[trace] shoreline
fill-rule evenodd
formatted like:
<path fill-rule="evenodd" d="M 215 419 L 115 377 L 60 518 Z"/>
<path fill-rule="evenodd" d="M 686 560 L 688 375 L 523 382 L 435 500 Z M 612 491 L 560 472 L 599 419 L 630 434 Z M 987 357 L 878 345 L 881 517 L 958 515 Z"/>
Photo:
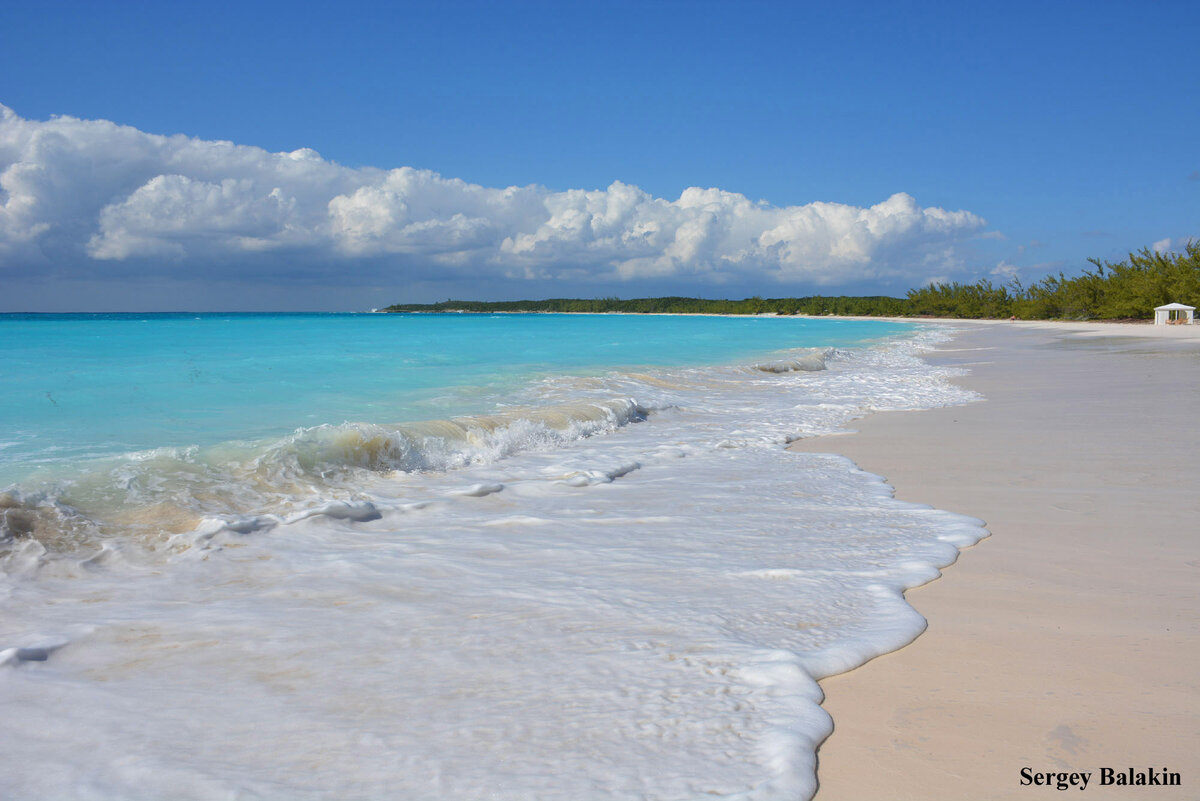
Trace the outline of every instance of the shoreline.
<path fill-rule="evenodd" d="M 871 798 L 912 799 L 1011 798 L 1033 792 L 1019 772 L 1099 772 L 1102 768 L 1182 771 L 1185 788 L 1200 739 L 1200 709 L 1193 677 L 1200 639 L 1194 624 L 1200 559 L 1195 469 L 1200 460 L 1200 327 L 956 320 L 956 338 L 923 358 L 971 371 L 957 382 L 984 395 L 983 402 L 915 412 L 876 414 L 855 422 L 856 434 L 798 440 L 792 449 L 839 453 L 892 484 L 897 498 L 982 518 L 992 535 L 964 554 L 945 577 L 905 594 L 930 625 L 912 644 L 821 683 L 835 730 L 818 751 L 818 801 Z M 1153 798 L 1182 798 L 1181 788 L 1156 788 Z"/>

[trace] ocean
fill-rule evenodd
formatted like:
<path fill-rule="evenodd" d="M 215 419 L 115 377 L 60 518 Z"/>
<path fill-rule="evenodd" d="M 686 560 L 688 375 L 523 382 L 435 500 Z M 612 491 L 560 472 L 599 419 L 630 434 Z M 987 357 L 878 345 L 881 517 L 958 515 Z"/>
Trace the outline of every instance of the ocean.
<path fill-rule="evenodd" d="M 871 411 L 928 408 L 974 400 L 919 355 L 948 336 L 942 328 L 878 321 L 680 316 L 476 314 L 182 314 L 0 315 L 0 713 L 12 733 L 0 756 L 0 796 L 84 799 L 805 799 L 815 791 L 814 750 L 831 729 L 816 681 L 908 643 L 925 625 L 902 597 L 986 533 L 978 520 L 895 500 L 886 484 L 837 455 L 789 452 L 791 439 L 840 432 Z"/>

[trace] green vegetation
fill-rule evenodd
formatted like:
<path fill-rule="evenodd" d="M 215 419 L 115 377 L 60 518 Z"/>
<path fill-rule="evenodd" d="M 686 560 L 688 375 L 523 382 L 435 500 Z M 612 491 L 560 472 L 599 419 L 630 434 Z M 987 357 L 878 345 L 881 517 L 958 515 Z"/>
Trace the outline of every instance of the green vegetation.
<path fill-rule="evenodd" d="M 1049 276 L 1027 287 L 1015 280 L 999 287 L 986 279 L 970 284 L 938 283 L 909 291 L 905 299 L 883 296 L 852 297 L 848 296 L 719 300 L 679 297 L 664 297 L 621 300 L 614 297 L 591 299 L 559 299 L 487 302 L 450 300 L 433 304 L 396 304 L 383 310 L 390 312 L 473 312 L 678 313 L 873 316 L 928 316 L 974 318 L 1068 319 L 1149 319 L 1155 307 L 1174 301 L 1200 307 L 1200 243 L 1189 243 L 1184 253 L 1157 253 L 1145 249 L 1116 264 L 1090 260 L 1093 268 L 1075 277 Z"/>
<path fill-rule="evenodd" d="M 973 284 L 936 284 L 908 291 L 908 314 L 976 318 L 1015 316 L 1021 319 L 1150 319 L 1155 307 L 1174 301 L 1200 307 L 1200 244 L 1189 242 L 1184 253 L 1157 253 L 1145 249 L 1116 264 L 1090 259 L 1093 268 L 1072 279 L 1063 275 L 1049 276 L 1027 287 L 1014 280 L 1006 287 L 982 280 Z"/>
<path fill-rule="evenodd" d="M 454 311 L 477 312 L 636 313 L 676 313 L 745 315 L 769 313 L 779 314 L 899 316 L 905 314 L 906 303 L 903 299 L 883 296 L 857 297 L 839 296 L 835 297 L 769 298 L 754 297 L 741 300 L 716 300 L 682 297 L 663 297 L 622 300 L 615 298 L 581 299 L 555 299 L 487 302 L 450 300 L 432 304 L 396 304 L 383 310 L 389 312 L 445 312 Z"/>

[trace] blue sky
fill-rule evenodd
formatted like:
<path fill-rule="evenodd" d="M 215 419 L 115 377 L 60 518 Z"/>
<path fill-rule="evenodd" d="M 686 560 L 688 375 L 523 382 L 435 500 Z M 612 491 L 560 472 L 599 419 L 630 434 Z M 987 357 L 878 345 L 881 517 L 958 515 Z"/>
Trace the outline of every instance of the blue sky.
<path fill-rule="evenodd" d="M 404 299 L 675 294 L 710 296 L 901 293 L 929 279 L 1036 278 L 1152 245 L 1176 249 L 1200 232 L 1200 59 L 1194 46 L 1200 3 L 934 3 L 491 3 L 191 4 L 8 2 L 0 12 L 0 103 L 9 108 L 0 138 L 0 311 L 79 308 L 366 308 Z M 282 167 L 269 155 L 311 148 Z M 199 145 L 153 138 L 178 134 Z M 686 196 L 689 186 L 722 192 Z M 124 126 L 119 136 L 96 121 Z"/>

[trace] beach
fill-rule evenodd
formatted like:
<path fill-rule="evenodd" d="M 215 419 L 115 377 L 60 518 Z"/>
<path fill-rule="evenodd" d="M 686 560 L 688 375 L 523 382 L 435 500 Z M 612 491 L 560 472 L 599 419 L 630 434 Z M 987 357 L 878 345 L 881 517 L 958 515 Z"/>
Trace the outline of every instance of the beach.
<path fill-rule="evenodd" d="M 1180 773 L 1181 787 L 1145 787 L 1145 798 L 1196 798 L 1195 755 L 1200 747 L 1200 698 L 1196 690 L 1200 561 L 1198 469 L 1200 453 L 1200 327 L 954 322 L 960 333 L 925 357 L 935 363 L 966 368 L 959 384 L 984 395 L 984 401 L 938 409 L 877 414 L 853 423 L 854 434 L 798 440 L 792 449 L 841 453 L 895 487 L 896 498 L 983 518 L 992 536 L 965 552 L 943 577 L 906 595 L 930 626 L 913 644 L 821 682 L 836 729 L 818 752 L 819 801 L 874 798 L 904 799 L 1033 798 L 1057 792 L 1059 778 L 1080 789 L 1115 798 L 1144 791 L 1101 783 L 1104 768 L 1126 777 Z"/>
<path fill-rule="evenodd" d="M 1186 538 L 1197 512 L 1188 468 L 1194 460 L 1199 328 L 947 322 L 925 329 L 877 321 L 597 315 L 168 315 L 8 319 L 9 415 L 23 425 L 5 446 L 11 466 L 43 465 L 0 495 L 0 715 L 34 722 L 4 755 L 0 795 L 52 798 L 645 798 L 810 798 L 819 743 L 820 799 L 1021 797 L 1021 771 L 1186 770 L 1195 745 L 1193 581 L 1200 558 Z M 260 434 L 263 410 L 317 423 Z M 224 416 L 195 418 L 196 398 L 208 397 Z M 538 372 L 500 357 L 536 351 Z M 134 450 L 105 453 L 92 428 Z M 660 363 L 614 364 L 636 350 Z M 421 420 L 430 408 L 469 416 Z"/>

